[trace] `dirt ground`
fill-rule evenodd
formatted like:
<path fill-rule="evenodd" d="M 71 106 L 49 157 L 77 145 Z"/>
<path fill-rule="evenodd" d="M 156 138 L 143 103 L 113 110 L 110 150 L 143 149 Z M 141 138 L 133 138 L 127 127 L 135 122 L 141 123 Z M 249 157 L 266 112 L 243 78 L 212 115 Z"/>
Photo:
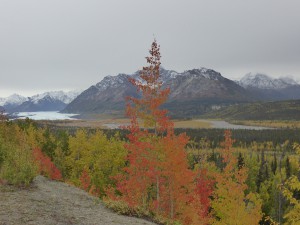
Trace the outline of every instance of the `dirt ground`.
<path fill-rule="evenodd" d="M 8 186 L 0 186 L 0 225 L 76 225 L 140 225 L 153 225 L 155 224 L 141 219 L 123 216 L 117 214 L 108 209 L 96 198 L 77 188 L 64 183 L 49 180 L 39 175 L 34 181 L 31 187 L 26 189 L 21 189 Z"/>

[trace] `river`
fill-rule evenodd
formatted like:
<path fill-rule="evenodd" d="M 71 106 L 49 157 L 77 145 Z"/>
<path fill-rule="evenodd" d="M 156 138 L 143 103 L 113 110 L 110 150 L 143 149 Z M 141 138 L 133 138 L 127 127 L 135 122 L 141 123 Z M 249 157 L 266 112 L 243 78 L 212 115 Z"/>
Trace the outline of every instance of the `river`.
<path fill-rule="evenodd" d="M 260 130 L 271 129 L 275 129 L 273 128 L 265 127 L 255 126 L 251 126 L 241 125 L 231 124 L 225 121 L 217 120 L 199 120 L 197 121 L 208 122 L 211 124 L 211 128 L 224 129 L 239 129 L 256 130 Z"/>

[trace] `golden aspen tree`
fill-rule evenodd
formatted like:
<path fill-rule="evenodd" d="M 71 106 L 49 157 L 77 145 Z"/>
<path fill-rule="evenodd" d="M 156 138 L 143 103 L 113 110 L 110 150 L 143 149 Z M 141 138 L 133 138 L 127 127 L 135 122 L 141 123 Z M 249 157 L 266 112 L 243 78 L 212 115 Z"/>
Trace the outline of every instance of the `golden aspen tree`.
<path fill-rule="evenodd" d="M 247 177 L 247 169 L 244 167 L 238 169 L 237 158 L 233 154 L 232 147 L 233 141 L 231 137 L 231 132 L 227 130 L 225 133 L 225 140 L 221 155 L 225 164 L 225 166 L 222 171 L 216 173 L 215 176 L 216 187 L 213 194 L 213 200 L 211 204 L 212 210 L 212 214 L 214 218 L 212 224 L 219 225 L 257 225 L 262 217 L 261 207 L 261 203 L 257 196 L 251 192 L 247 195 L 244 194 L 248 187 L 245 182 Z"/>
<path fill-rule="evenodd" d="M 294 193 L 294 192 L 298 191 L 299 193 L 300 189 L 300 182 L 297 176 L 293 175 L 285 182 L 286 183 L 282 186 L 281 187 L 283 196 L 286 198 L 290 205 L 288 210 L 284 216 L 285 222 L 285 224 L 294 225 L 300 224 L 300 200 L 295 198 Z M 294 147 L 298 155 L 300 155 L 300 145 L 298 144 L 294 144 Z"/>

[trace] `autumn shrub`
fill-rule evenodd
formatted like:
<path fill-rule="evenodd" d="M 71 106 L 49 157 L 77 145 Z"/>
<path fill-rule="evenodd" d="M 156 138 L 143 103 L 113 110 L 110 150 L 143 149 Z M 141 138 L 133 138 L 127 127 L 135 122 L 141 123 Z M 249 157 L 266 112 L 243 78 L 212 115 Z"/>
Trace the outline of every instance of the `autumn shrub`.
<path fill-rule="evenodd" d="M 4 153 L 5 155 L 4 151 L 3 140 L 0 135 L 0 169 L 1 167 L 1 166 L 4 161 Z"/>
<path fill-rule="evenodd" d="M 23 148 L 19 146 L 6 146 L 2 148 L 2 163 L 0 167 L 0 180 L 5 180 L 7 183 L 20 186 L 28 186 L 32 181 L 37 174 L 37 168 L 32 156 L 32 152 L 30 148 Z"/>
<path fill-rule="evenodd" d="M 82 188 L 91 193 L 100 197 L 105 196 L 105 189 L 109 186 L 114 186 L 115 182 L 111 177 L 115 176 L 125 166 L 127 150 L 124 147 L 124 143 L 117 134 L 109 139 L 102 131 L 97 131 L 94 133 L 87 133 L 86 130 L 77 130 L 74 136 L 69 136 L 69 153 L 66 157 L 65 167 L 67 168 L 69 176 L 69 181 L 75 185 Z"/>
<path fill-rule="evenodd" d="M 112 210 L 118 214 L 123 215 L 136 217 L 146 219 L 162 225 L 183 225 L 178 221 L 174 221 L 158 215 L 146 209 L 139 206 L 133 207 L 128 205 L 128 203 L 124 201 L 120 200 L 116 201 L 106 197 L 103 200 L 103 202 L 107 208 L 111 209 Z"/>
<path fill-rule="evenodd" d="M 59 170 L 58 169 L 51 160 L 50 157 L 46 156 L 39 148 L 35 148 L 33 151 L 34 158 L 38 167 L 39 173 L 53 180 L 61 180 L 62 178 L 62 176 Z"/>
<path fill-rule="evenodd" d="M 32 181 L 37 174 L 37 168 L 34 162 L 31 149 L 27 141 L 27 135 L 16 125 L 12 123 L 5 121 L 0 121 L 0 181 L 6 181 L 3 183 L 6 183 L 21 186 L 28 186 Z"/>
<path fill-rule="evenodd" d="M 81 187 L 82 189 L 88 192 L 90 190 L 91 180 L 91 179 L 86 169 L 85 168 L 82 172 L 81 177 L 80 175 Z"/>

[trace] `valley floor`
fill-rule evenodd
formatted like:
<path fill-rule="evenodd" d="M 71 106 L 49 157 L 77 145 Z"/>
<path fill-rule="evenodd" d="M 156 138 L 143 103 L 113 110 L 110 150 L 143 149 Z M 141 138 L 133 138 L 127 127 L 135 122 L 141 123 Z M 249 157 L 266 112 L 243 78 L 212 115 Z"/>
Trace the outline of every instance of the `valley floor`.
<path fill-rule="evenodd" d="M 19 189 L 8 186 L 0 186 L 0 225 L 21 225 L 25 224 L 62 225 L 72 225 L 74 224 L 83 225 L 149 225 L 153 223 L 140 219 L 118 215 L 108 209 L 96 198 L 79 189 L 64 183 L 49 180 L 41 176 L 37 176 L 32 185 L 29 189 Z"/>

